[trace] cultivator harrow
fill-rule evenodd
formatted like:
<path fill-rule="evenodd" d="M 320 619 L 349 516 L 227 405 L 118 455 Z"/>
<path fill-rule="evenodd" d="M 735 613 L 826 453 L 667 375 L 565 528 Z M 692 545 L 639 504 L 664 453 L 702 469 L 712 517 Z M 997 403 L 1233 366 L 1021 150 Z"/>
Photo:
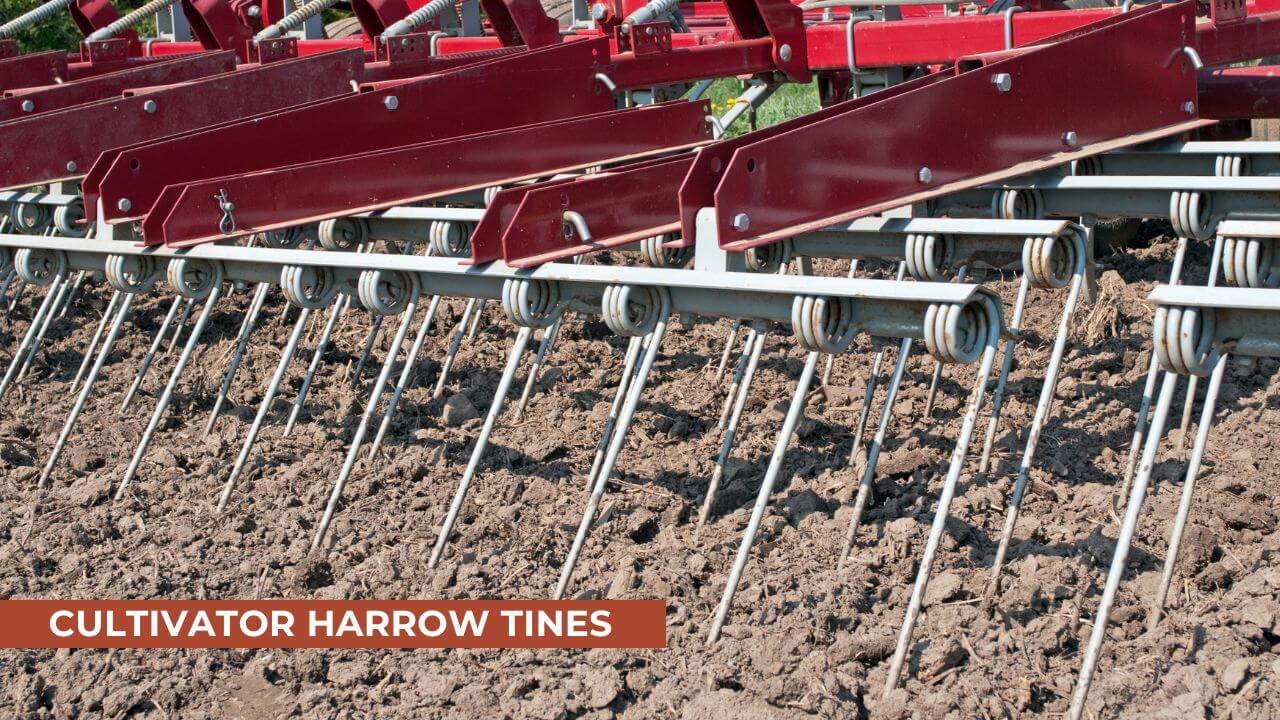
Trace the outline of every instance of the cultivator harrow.
<path fill-rule="evenodd" d="M 54 0 L 0 28 L 6 38 L 69 8 L 86 38 L 77 55 L 17 52 L 13 41 L 0 41 L 0 199 L 0 294 L 16 343 L 0 384 L 0 396 L 31 377 L 40 347 L 89 292 L 110 296 L 70 385 L 76 397 L 36 483 L 48 486 L 140 293 L 175 292 L 119 411 L 132 407 L 158 354 L 182 346 L 114 495 L 120 499 L 140 470 L 214 310 L 230 294 L 254 288 L 203 433 L 216 425 L 268 297 L 278 291 L 299 313 L 216 505 L 226 511 L 315 313 L 328 312 L 283 431 L 292 432 L 339 322 L 362 306 L 373 318 L 351 382 L 357 384 L 386 323 L 393 337 L 314 533 L 313 551 L 325 552 L 329 527 L 367 443 L 372 458 L 382 445 L 444 297 L 468 298 L 432 392 L 444 392 L 459 346 L 476 332 L 491 301 L 516 330 L 505 368 L 427 562 L 440 564 L 521 366 L 534 354 L 514 415 L 520 417 L 567 314 L 595 317 L 631 341 L 586 482 L 590 494 L 553 596 L 565 597 L 673 316 L 732 319 L 716 379 L 742 344 L 716 426 L 724 434 L 697 522 L 708 523 L 766 341 L 788 331 L 808 351 L 707 639 L 719 637 L 815 377 L 827 383 L 834 359 L 866 334 L 876 346 L 852 450 L 867 453 L 839 563 L 854 554 L 909 356 L 922 343 L 936 364 L 925 415 L 930 414 L 945 363 L 976 368 L 887 679 L 887 692 L 897 688 L 953 499 L 967 467 L 988 474 L 1030 291 L 1051 293 L 1061 308 L 1033 419 L 1021 439 L 1017 474 L 985 598 L 994 597 L 1060 377 L 1073 315 L 1092 290 L 1095 228 L 1102 221 L 1168 217 L 1180 241 L 1170 284 L 1156 290 L 1155 350 L 1121 493 L 1130 500 L 1071 713 L 1079 718 L 1179 374 L 1210 377 L 1160 597 L 1167 588 L 1226 360 L 1277 355 L 1274 287 L 1280 285 L 1280 144 L 1236 140 L 1241 121 L 1276 116 L 1280 85 L 1266 67 L 1226 67 L 1280 52 L 1280 6 L 1266 0 L 1068 10 L 969 8 L 959 15 L 929 6 L 806 11 L 783 0 L 730 0 L 724 3 L 601 2 L 563 29 L 532 0 L 397 3 L 352 1 L 363 36 L 323 40 L 307 29 L 330 3 L 153 2 L 122 18 L 103 0 Z M 735 137 L 728 131 L 785 83 L 816 79 L 824 109 Z M 1211 285 L 1221 267 L 1230 289 L 1205 290 L 1177 285 L 1188 245 L 1215 237 Z M 729 112 L 718 118 L 700 97 L 715 78 L 751 77 Z M 1021 278 L 1007 320 L 999 295 L 977 282 L 994 270 Z M 165 12 L 170 36 L 141 40 L 132 27 Z M 850 260 L 847 277 L 816 277 L 813 259 Z M 886 382 L 875 431 L 863 448 L 875 393 Z M 897 268 L 891 279 L 866 278 L 868 267 Z M 31 311 L 24 331 L 17 308 L 25 291 Z M 1192 385 L 1181 422 L 1188 429 L 1196 390 Z"/>

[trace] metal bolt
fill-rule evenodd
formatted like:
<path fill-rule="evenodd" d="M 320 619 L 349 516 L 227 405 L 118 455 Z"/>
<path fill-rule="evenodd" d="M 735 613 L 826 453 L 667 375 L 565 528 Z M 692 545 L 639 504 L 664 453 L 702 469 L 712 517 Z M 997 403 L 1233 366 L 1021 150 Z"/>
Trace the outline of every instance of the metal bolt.
<path fill-rule="evenodd" d="M 395 110 L 398 108 L 399 102 L 397 97 L 392 95 L 385 97 L 383 103 L 387 110 Z"/>
<path fill-rule="evenodd" d="M 732 225 L 735 230 L 739 232 L 746 232 L 750 225 L 750 221 L 749 216 L 745 213 L 739 213 L 733 217 Z"/>
<path fill-rule="evenodd" d="M 1010 73 L 996 73 L 991 78 L 991 82 L 998 92 L 1005 93 L 1010 91 L 1012 86 L 1012 79 Z"/>
<path fill-rule="evenodd" d="M 919 169 L 917 176 L 919 182 L 926 184 L 931 183 L 933 179 L 933 174 L 930 168 L 926 166 Z"/>
<path fill-rule="evenodd" d="M 75 172 L 77 169 L 77 163 L 73 161 L 68 161 L 66 165 L 66 170 L 69 172 Z"/>
<path fill-rule="evenodd" d="M 35 105 L 33 101 L 28 99 L 21 102 L 21 108 L 23 112 L 33 112 L 35 108 Z"/>
<path fill-rule="evenodd" d="M 1188 101 L 1183 104 L 1182 109 L 1185 114 L 1190 115 L 1195 115 L 1195 105 L 1193 101 Z"/>
<path fill-rule="evenodd" d="M 591 13 L 594 20 L 599 21 L 603 20 L 608 15 L 608 8 L 602 3 L 595 3 L 591 9 Z"/>
<path fill-rule="evenodd" d="M 406 37 L 402 38 L 400 43 L 402 47 L 409 47 L 410 43 L 410 39 Z"/>
<path fill-rule="evenodd" d="M 791 47 L 789 44 L 784 44 L 779 47 L 779 58 L 784 62 L 788 62 L 791 60 L 793 55 Z"/>
<path fill-rule="evenodd" d="M 143 108 L 144 112 L 151 114 L 155 113 L 158 109 L 157 103 L 153 100 L 148 100 L 144 101 Z"/>
<path fill-rule="evenodd" d="M 1070 147 L 1075 147 L 1078 143 L 1078 137 L 1076 131 L 1065 131 L 1062 136 L 1062 140 L 1064 144 Z"/>
<path fill-rule="evenodd" d="M 119 211 L 123 212 L 127 212 L 131 209 L 132 205 L 130 200 L 126 198 L 121 198 L 117 203 L 117 207 Z"/>

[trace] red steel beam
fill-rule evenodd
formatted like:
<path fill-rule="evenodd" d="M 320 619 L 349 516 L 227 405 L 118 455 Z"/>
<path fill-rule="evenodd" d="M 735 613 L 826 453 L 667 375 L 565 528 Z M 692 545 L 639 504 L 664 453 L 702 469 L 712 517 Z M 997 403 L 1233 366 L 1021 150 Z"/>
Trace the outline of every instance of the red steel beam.
<path fill-rule="evenodd" d="M 1198 80 L 1200 116 L 1221 119 L 1259 119 L 1280 118 L 1280 66 L 1264 66 L 1221 69 L 1200 72 Z"/>
<path fill-rule="evenodd" d="M 67 79 L 68 73 L 67 53 L 56 51 L 48 51 L 14 56 L 0 59 L 0 90 L 7 90 L 52 84 Z"/>
<path fill-rule="evenodd" d="M 572 183 L 576 178 L 571 177 L 543 181 L 533 184 L 518 185 L 500 190 L 489 201 L 483 215 L 473 231 L 470 242 L 471 250 L 471 259 L 463 263 L 471 265 L 486 263 L 503 257 L 503 238 L 525 195 L 533 190 L 561 186 Z"/>

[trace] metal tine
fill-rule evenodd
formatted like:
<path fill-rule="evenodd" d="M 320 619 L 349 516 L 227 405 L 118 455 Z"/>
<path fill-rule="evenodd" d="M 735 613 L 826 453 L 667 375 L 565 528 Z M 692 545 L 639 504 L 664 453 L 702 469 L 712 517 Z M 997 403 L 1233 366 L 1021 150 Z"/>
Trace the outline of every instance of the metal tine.
<path fill-rule="evenodd" d="M 985 474 L 988 469 L 1001 414 L 1008 376 L 1011 371 L 1018 332 L 1020 327 L 1030 286 L 1030 278 L 1027 273 L 1023 273 L 1016 298 L 1014 311 L 1009 323 L 1010 337 L 1005 344 L 1001 368 L 992 398 L 990 415 L 982 453 L 978 469 L 978 474 Z"/>
<path fill-rule="evenodd" d="M 878 461 L 884 443 L 896 396 L 905 372 L 913 342 L 911 338 L 903 338 L 900 343 L 897 360 L 887 388 L 876 432 L 868 448 L 866 463 L 855 500 L 850 524 L 838 561 L 838 569 L 843 569 L 851 552 L 865 507 L 868 500 Z M 851 453 L 855 455 L 861 444 L 861 432 L 855 435 L 855 444 Z"/>
<path fill-rule="evenodd" d="M 375 315 L 373 319 L 364 344 L 363 348 L 349 382 L 350 387 L 355 387 L 359 382 L 363 373 L 363 369 L 371 353 L 374 344 L 379 337 L 383 318 L 383 315 Z"/>
<path fill-rule="evenodd" d="M 311 546 L 312 552 L 320 548 L 346 483 L 349 478 L 360 451 L 372 417 L 377 411 L 377 407 L 399 353 L 409 331 L 418 304 L 419 296 L 415 294 L 409 299 L 403 311 L 403 315 L 356 432 L 350 444 L 349 450 L 322 517 Z M 406 243 L 406 250 L 411 246 Z"/>
<path fill-rule="evenodd" d="M 335 302 L 330 312 L 329 318 L 318 341 L 306 374 L 297 396 L 294 401 L 282 435 L 286 437 L 290 434 L 305 403 L 306 398 L 316 372 L 329 346 L 332 333 L 341 314 L 350 305 L 351 297 L 344 295 Z"/>
<path fill-rule="evenodd" d="M 470 485 L 477 471 L 481 459 L 486 449 L 493 429 L 505 403 L 514 376 L 520 365 L 532 333 L 532 327 L 521 327 L 511 347 L 506 365 L 500 379 L 480 433 L 442 524 L 428 562 L 428 569 L 434 569 L 440 560 Z M 458 336 L 462 334 L 465 323 L 459 323 Z"/>
<path fill-rule="evenodd" d="M 585 484 L 588 490 L 594 487 L 595 479 L 604 460 L 622 405 L 626 398 L 628 388 L 638 370 L 637 361 L 649 342 L 649 337 L 632 336 L 629 342 L 624 361 L 624 366 L 610 411 L 601 434 Z"/>
<path fill-rule="evenodd" d="M 55 299 L 56 289 L 63 277 L 59 275 L 54 278 L 52 285 L 46 294 L 30 324 L 3 378 L 0 382 L 0 396 L 2 396 L 16 376 L 30 347 Z"/>
<path fill-rule="evenodd" d="M 463 339 L 467 325 L 479 301 L 475 298 L 470 298 L 465 306 L 463 314 L 456 327 L 455 332 L 432 394 L 432 398 L 438 398 L 443 392 L 445 383 Z"/>
<path fill-rule="evenodd" d="M 709 517 L 716 493 L 723 475 L 724 469 L 736 435 L 736 431 L 749 394 L 749 389 L 757 368 L 767 333 L 753 327 L 748 335 L 750 345 L 747 364 L 743 380 L 737 392 L 728 426 L 723 437 L 721 446 L 698 519 L 699 526 L 704 525 Z"/>
<path fill-rule="evenodd" d="M 954 496 L 968 452 L 974 428 L 977 422 L 999 346 L 998 338 L 993 338 L 983 351 L 981 362 L 971 395 L 970 405 L 964 417 L 962 427 L 950 460 L 950 464 L 918 571 L 912 594 L 889 669 L 885 687 L 886 696 L 897 686 L 906 658 L 915 625 L 924 597 L 937 549 L 944 531 L 950 504 Z"/>
<path fill-rule="evenodd" d="M 1083 716 L 1085 704 L 1101 646 L 1105 638 L 1110 612 L 1126 566 L 1138 519 L 1146 496 L 1162 435 L 1176 388 L 1178 376 L 1174 373 L 1165 371 L 1150 425 L 1150 433 L 1146 436 L 1140 464 L 1129 492 L 1127 504 L 1099 607 L 1094 617 L 1092 628 L 1067 715 L 1070 720 L 1078 720 Z M 1219 364 L 1225 360 L 1227 353 L 1223 353 Z"/>
<path fill-rule="evenodd" d="M 370 447 L 369 458 L 376 456 L 388 430 L 402 395 L 411 380 L 414 368 L 427 334 L 432 325 L 441 300 L 441 295 L 434 295 L 431 300 L 426 313 L 404 363 L 401 373 L 394 387 L 373 442 Z"/>
<path fill-rule="evenodd" d="M 3 283 L 0 283 L 0 303 L 3 303 L 7 299 L 6 296 L 9 288 L 16 274 L 16 270 L 10 267 L 10 270 L 5 274 Z"/>
<path fill-rule="evenodd" d="M 782 465 L 788 445 L 803 411 L 807 394 L 815 374 L 820 352 L 810 351 L 800 376 L 787 413 L 775 444 L 768 468 L 762 482 L 746 529 L 706 640 L 707 644 L 715 643 L 719 637 L 739 582 Z"/>
<path fill-rule="evenodd" d="M 1144 445 L 1148 423 L 1148 417 L 1155 391 L 1155 387 L 1158 376 L 1158 359 L 1156 353 L 1152 351 L 1144 387 L 1143 394 L 1137 416 L 1134 434 L 1132 438 L 1121 487 L 1113 499 L 1113 509 L 1118 510 L 1123 499 L 1127 494 L 1135 473 L 1139 454 Z M 1186 237 L 1179 237 L 1173 261 L 1168 284 L 1173 285 L 1180 284 L 1180 276 L 1189 242 Z"/>
<path fill-rule="evenodd" d="M 39 330 L 33 340 L 23 362 L 19 368 L 16 379 L 21 379 L 25 376 L 36 356 L 39 348 L 52 322 L 56 316 L 56 309 L 59 308 L 71 284 L 71 277 L 62 277 L 54 281 L 57 285 L 55 294 L 52 287 L 50 291 L 54 296 L 53 304 L 46 313 L 43 319 L 39 324 Z"/>
<path fill-rule="evenodd" d="M 1070 323 L 1076 309 L 1085 279 L 1084 258 L 1080 257 L 1061 316 L 1057 333 L 1034 416 L 1029 429 L 1018 474 L 1009 503 L 1004 525 L 993 564 L 991 577 L 984 599 L 989 602 L 997 591 L 1009 544 L 1025 493 L 1041 432 L 1050 412 L 1070 331 Z M 1011 355 L 1013 348 L 1008 346 L 1006 352 Z"/>
<path fill-rule="evenodd" d="M 57 315 L 58 318 L 63 318 L 72 306 L 77 295 L 86 277 L 86 271 L 78 271 L 74 277 L 71 287 L 63 304 Z"/>
<path fill-rule="evenodd" d="M 10 315 L 26 289 L 27 285 L 26 281 L 21 278 L 19 278 L 14 294 L 6 306 L 5 312 L 6 316 Z"/>
<path fill-rule="evenodd" d="M 862 405 L 853 435 L 853 441 L 850 457 L 850 465 L 854 462 L 869 420 L 869 414 L 879 380 L 880 370 L 888 347 L 881 347 L 876 353 L 867 381 Z M 895 281 L 902 282 L 906 272 L 906 263 L 903 261 L 898 264 Z M 885 408 L 892 408 L 890 404 Z"/>
<path fill-rule="evenodd" d="M 543 330 L 535 356 L 513 416 L 515 422 L 521 422 L 534 385 L 540 373 L 546 355 L 553 347 L 564 319 L 565 314 L 563 310 L 558 313 L 551 326 Z"/>
<path fill-rule="evenodd" d="M 160 398 L 115 495 L 115 500 L 121 500 L 132 478 L 135 474 L 154 434 L 171 401 L 178 381 L 197 345 L 213 309 L 221 294 L 221 283 L 213 285 L 190 333 L 186 343 Z"/>
<path fill-rule="evenodd" d="M 201 437 L 207 437 L 212 430 L 218 418 L 246 349 L 249 338 L 255 326 L 271 284 L 266 282 L 262 282 L 258 284 L 248 310 L 240 328 L 238 342 L 220 388 L 213 407 Z"/>
<path fill-rule="evenodd" d="M 742 324 L 742 320 L 734 320 L 731 326 L 725 341 L 725 346 L 720 359 L 715 378 L 717 382 L 722 382 L 727 366 L 728 359 L 732 352 L 735 342 L 737 334 Z"/>
<path fill-rule="evenodd" d="M 165 354 L 172 353 L 177 343 L 181 333 L 189 318 L 194 306 L 194 299 L 188 299 L 180 318 L 174 326 L 174 331 L 168 346 L 165 350 Z"/>
<path fill-rule="evenodd" d="M 175 296 L 165 317 L 157 331 L 152 344 L 135 374 L 135 379 L 126 393 L 117 412 L 117 417 L 125 412 L 144 379 L 153 360 L 182 302 L 182 296 Z"/>
<path fill-rule="evenodd" d="M 925 407 L 923 412 L 924 417 L 931 417 L 943 370 L 943 363 L 940 361 L 935 361 L 935 363 Z M 958 269 L 955 281 L 957 283 L 963 283 L 968 270 L 967 266 L 962 266 Z"/>
<path fill-rule="evenodd" d="M 717 424 L 717 429 L 723 429 L 734 406 L 734 402 L 739 394 L 739 389 L 743 380 L 751 351 L 758 333 L 755 327 L 749 327 L 745 337 L 743 347 L 731 382 L 723 401 Z"/>
<path fill-rule="evenodd" d="M 595 476 L 592 491 L 569 554 L 563 567 L 553 598 L 562 600 L 572 578 L 572 574 L 612 472 L 622 449 L 628 429 L 638 405 L 654 361 L 658 353 L 670 318 L 669 301 L 665 300 L 634 379 L 630 384 L 627 396 L 617 420 L 605 459 Z"/>
<path fill-rule="evenodd" d="M 282 353 L 276 369 L 270 380 L 236 461 L 225 484 L 217 505 L 218 512 L 224 510 L 238 479 L 241 474 L 256 439 L 298 345 L 299 340 L 306 326 L 311 314 L 310 308 L 303 308 L 295 322 L 293 330 Z"/>
<path fill-rule="evenodd" d="M 821 377 L 820 386 L 825 388 L 829 383 L 836 355 L 834 353 L 827 356 L 825 366 Z M 855 277 L 859 262 L 857 258 L 853 258 L 850 262 L 850 267 L 846 277 L 851 278 Z"/>
<path fill-rule="evenodd" d="M 477 308 L 472 320 L 472 324 L 466 338 L 468 342 L 473 342 L 476 338 L 481 320 L 483 316 L 487 299 L 481 299 L 478 304 Z"/>
<path fill-rule="evenodd" d="M 70 391 L 74 393 L 90 364 L 95 353 L 98 343 L 123 294 L 120 290 L 114 290 L 95 332 L 84 352 L 84 357 L 71 385 Z"/>
<path fill-rule="evenodd" d="M 1193 374 L 1189 377 L 1184 406 L 1179 428 L 1180 432 L 1178 441 L 1179 449 L 1185 448 L 1199 377 Z M 1222 256 L 1224 240 L 1221 235 L 1215 235 L 1207 286 L 1211 288 L 1215 287 Z"/>
<path fill-rule="evenodd" d="M 1195 439 L 1184 479 L 1181 498 L 1171 533 L 1162 576 L 1148 615 L 1148 629 L 1153 632 L 1160 622 L 1179 553 L 1182 538 L 1194 496 L 1194 492 L 1214 414 L 1217 400 L 1229 354 L 1224 352 L 1220 357 L 1213 370 L 1207 388 Z"/>
<path fill-rule="evenodd" d="M 54 468 L 73 430 L 79 415 L 83 409 L 118 336 L 124 319 L 128 316 L 135 294 L 116 292 L 112 299 L 112 304 L 123 294 L 123 299 L 114 313 L 111 312 L 111 304 L 102 319 L 112 316 L 110 328 L 101 348 L 69 414 L 39 478 L 37 487 L 42 489 L 47 486 Z M 86 353 L 86 359 L 92 356 L 92 346 Z M 100 324 L 99 333 L 103 330 Z"/>

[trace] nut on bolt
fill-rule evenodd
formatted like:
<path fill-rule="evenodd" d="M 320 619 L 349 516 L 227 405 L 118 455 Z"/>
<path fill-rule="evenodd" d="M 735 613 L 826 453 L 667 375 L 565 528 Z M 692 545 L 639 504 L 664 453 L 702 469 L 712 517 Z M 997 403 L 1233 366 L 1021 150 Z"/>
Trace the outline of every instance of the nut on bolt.
<path fill-rule="evenodd" d="M 29 99 L 21 101 L 21 108 L 23 112 L 33 112 L 35 109 L 35 105 L 33 101 Z"/>
<path fill-rule="evenodd" d="M 130 200 L 126 198 L 121 198 L 117 203 L 117 207 L 119 211 L 123 212 L 127 212 L 131 209 L 132 205 Z"/>
<path fill-rule="evenodd" d="M 918 182 L 925 184 L 931 183 L 933 179 L 933 174 L 930 168 L 926 166 L 919 169 L 917 175 Z"/>
<path fill-rule="evenodd" d="M 997 73 L 991 76 L 991 82 L 998 92 L 1005 93 L 1010 91 L 1012 86 L 1012 76 L 1008 73 Z"/>
<path fill-rule="evenodd" d="M 68 161 L 66 164 L 66 168 L 67 172 L 75 172 L 78 167 L 76 161 Z"/>
<path fill-rule="evenodd" d="M 793 56 L 792 47 L 788 44 L 782 44 L 779 48 L 778 52 L 779 54 L 779 58 L 784 62 L 789 62 Z"/>
<path fill-rule="evenodd" d="M 1069 147 L 1076 147 L 1078 144 L 1078 137 L 1076 131 L 1065 131 L 1062 136 L 1062 142 Z"/>
<path fill-rule="evenodd" d="M 151 114 L 155 113 L 158 109 L 158 105 L 155 100 L 147 99 L 143 104 L 142 109 L 147 113 Z"/>
<path fill-rule="evenodd" d="M 735 230 L 739 232 L 745 232 L 749 229 L 750 223 L 750 217 L 745 213 L 737 213 L 732 220 L 732 225 Z"/>
<path fill-rule="evenodd" d="M 397 96 L 391 95 L 384 98 L 383 103 L 387 110 L 397 110 L 399 103 Z"/>

